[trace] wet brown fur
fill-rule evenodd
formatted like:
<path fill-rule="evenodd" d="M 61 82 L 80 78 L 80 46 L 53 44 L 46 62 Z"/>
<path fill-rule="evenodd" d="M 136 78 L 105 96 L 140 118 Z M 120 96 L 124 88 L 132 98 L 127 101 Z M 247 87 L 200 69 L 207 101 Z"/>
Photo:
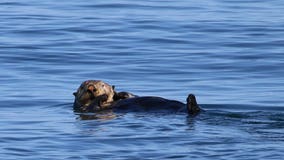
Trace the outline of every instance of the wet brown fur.
<path fill-rule="evenodd" d="M 102 81 L 98 80 L 89 80 L 83 82 L 74 94 L 75 98 L 75 102 L 78 107 L 86 107 L 93 104 L 93 103 L 97 103 L 97 105 L 103 108 L 107 106 L 108 106 L 108 104 L 113 102 L 113 98 L 115 94 L 114 89 L 114 87 Z"/>
<path fill-rule="evenodd" d="M 87 80 L 82 83 L 75 93 L 73 93 L 75 97 L 74 108 L 77 108 L 84 111 L 85 110 L 89 107 L 95 107 L 94 110 L 100 110 L 105 109 L 109 107 L 115 102 L 121 99 L 125 99 L 127 98 L 134 97 L 134 95 L 130 93 L 126 92 L 121 92 L 117 93 L 114 89 L 115 87 L 110 85 L 107 83 L 100 80 Z"/>

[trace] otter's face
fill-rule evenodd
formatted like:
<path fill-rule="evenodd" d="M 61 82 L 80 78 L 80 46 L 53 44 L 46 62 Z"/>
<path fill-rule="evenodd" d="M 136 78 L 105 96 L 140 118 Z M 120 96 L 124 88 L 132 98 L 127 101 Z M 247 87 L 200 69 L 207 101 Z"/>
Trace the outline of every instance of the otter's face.
<path fill-rule="evenodd" d="M 104 101 L 111 101 L 113 97 L 114 94 L 113 87 L 106 83 L 102 81 L 96 80 L 90 80 L 83 82 L 77 90 L 77 92 L 73 93 L 75 97 L 74 108 L 78 108 L 81 110 L 86 110 L 86 108 L 94 106 L 98 106 L 103 96 L 104 98 L 103 102 Z"/>

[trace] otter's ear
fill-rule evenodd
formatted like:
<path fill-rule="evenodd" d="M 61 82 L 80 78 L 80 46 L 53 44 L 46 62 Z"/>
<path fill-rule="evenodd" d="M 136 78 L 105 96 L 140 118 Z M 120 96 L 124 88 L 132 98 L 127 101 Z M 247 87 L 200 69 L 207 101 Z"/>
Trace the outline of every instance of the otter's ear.
<path fill-rule="evenodd" d="M 74 92 L 73 95 L 76 96 L 77 96 L 77 92 Z"/>
<path fill-rule="evenodd" d="M 115 88 L 114 84 L 112 87 L 113 91 Z"/>

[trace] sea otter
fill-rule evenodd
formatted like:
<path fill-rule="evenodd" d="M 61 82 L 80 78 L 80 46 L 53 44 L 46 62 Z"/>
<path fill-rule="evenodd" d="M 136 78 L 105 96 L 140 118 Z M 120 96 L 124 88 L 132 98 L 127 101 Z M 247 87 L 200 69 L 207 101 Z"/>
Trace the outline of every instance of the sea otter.
<path fill-rule="evenodd" d="M 159 97 L 148 96 L 144 96 L 140 97 L 128 92 L 116 92 L 115 87 L 108 84 L 100 80 L 88 80 L 83 82 L 77 90 L 77 92 L 73 93 L 75 97 L 74 106 L 74 111 L 79 112 L 96 112 L 104 110 L 111 109 L 115 111 L 149 111 L 166 110 L 176 112 L 180 112 L 187 111 L 188 114 L 198 114 L 201 110 L 198 104 L 194 95 L 190 93 L 187 98 L 187 103 L 185 104 L 181 102 L 175 100 L 171 100 Z"/>

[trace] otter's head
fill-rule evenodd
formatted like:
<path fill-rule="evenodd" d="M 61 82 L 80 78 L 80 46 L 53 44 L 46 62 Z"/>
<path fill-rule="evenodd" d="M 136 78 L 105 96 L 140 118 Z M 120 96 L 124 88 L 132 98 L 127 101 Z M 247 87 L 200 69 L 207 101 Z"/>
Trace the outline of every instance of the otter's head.
<path fill-rule="evenodd" d="M 102 81 L 98 80 L 90 80 L 83 82 L 77 90 L 77 91 L 72 94 L 75 96 L 74 107 L 75 110 L 84 111 L 95 110 L 92 108 L 96 107 L 99 107 L 101 102 L 105 103 L 109 103 L 113 101 L 114 91 L 114 86 L 110 86 L 110 85 Z"/>

